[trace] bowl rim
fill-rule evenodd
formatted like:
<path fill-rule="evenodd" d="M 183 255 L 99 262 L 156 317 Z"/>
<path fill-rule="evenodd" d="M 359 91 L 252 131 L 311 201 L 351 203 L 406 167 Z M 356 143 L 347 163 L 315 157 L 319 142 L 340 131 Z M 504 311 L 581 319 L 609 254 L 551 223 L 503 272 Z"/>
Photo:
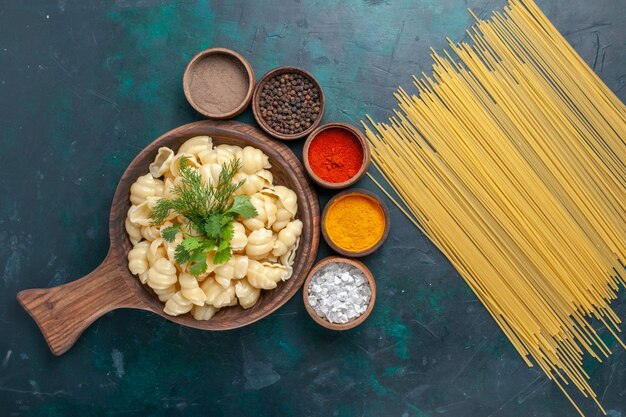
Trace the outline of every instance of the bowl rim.
<path fill-rule="evenodd" d="M 325 206 L 322 212 L 321 219 L 321 231 L 324 241 L 336 252 L 345 257 L 352 258 L 360 258 L 372 254 L 381 247 L 388 237 L 390 226 L 390 216 L 388 208 L 381 198 L 371 191 L 360 188 L 350 188 L 339 193 L 332 197 Z M 382 235 L 376 244 L 369 248 L 362 251 L 349 251 L 339 246 L 332 241 L 326 229 L 326 219 L 329 209 L 335 202 L 344 197 L 352 194 L 363 195 L 375 201 L 382 209 L 385 220 L 385 227 Z"/>
<path fill-rule="evenodd" d="M 303 284 L 303 300 L 305 308 L 312 319 L 320 325 L 328 329 L 342 331 L 351 329 L 363 323 L 370 315 L 375 305 L 377 288 L 373 274 L 367 266 L 359 260 L 336 256 L 329 256 L 321 260 L 314 265 L 309 272 Z M 347 323 L 332 323 L 320 317 L 310 304 L 308 300 L 309 286 L 313 276 L 324 266 L 331 263 L 343 263 L 352 265 L 362 271 L 366 278 L 370 286 L 371 292 L 371 297 L 366 311 L 354 320 Z"/>
<path fill-rule="evenodd" d="M 343 122 L 329 122 L 319 126 L 309 134 L 303 146 L 302 157 L 305 169 L 313 181 L 318 185 L 327 189 L 343 189 L 353 185 L 364 177 L 371 163 L 371 152 L 369 143 L 361 131 L 356 126 Z M 324 131 L 333 128 L 347 130 L 355 136 L 360 144 L 363 151 L 363 158 L 362 165 L 354 176 L 343 182 L 335 183 L 324 180 L 317 175 L 311 167 L 309 161 L 309 149 L 312 143 L 319 134 Z"/>
<path fill-rule="evenodd" d="M 196 111 L 209 118 L 221 120 L 234 117 L 242 113 L 248 106 L 252 98 L 256 82 L 256 79 L 254 71 L 248 60 L 239 53 L 231 49 L 219 47 L 205 49 L 199 52 L 190 60 L 185 69 L 183 76 L 183 87 L 184 93 L 188 102 Z M 248 88 L 245 98 L 237 107 L 230 111 L 222 113 L 211 113 L 200 106 L 195 100 L 190 85 L 193 68 L 199 61 L 211 55 L 216 55 L 218 54 L 226 55 L 240 62 L 245 68 L 248 78 Z"/>
<path fill-rule="evenodd" d="M 325 109 L 325 95 L 320 84 L 312 74 L 304 69 L 292 66 L 282 66 L 270 70 L 259 79 L 252 95 L 252 109 L 253 115 L 257 123 L 265 132 L 274 137 L 284 141 L 296 140 L 308 135 L 322 122 Z M 309 79 L 315 85 L 319 91 L 320 101 L 320 111 L 318 116 L 313 122 L 310 127 L 303 131 L 292 135 L 280 133 L 271 128 L 265 121 L 261 115 L 260 104 L 260 95 L 263 87 L 272 77 L 286 73 L 294 73 L 302 75 Z"/>

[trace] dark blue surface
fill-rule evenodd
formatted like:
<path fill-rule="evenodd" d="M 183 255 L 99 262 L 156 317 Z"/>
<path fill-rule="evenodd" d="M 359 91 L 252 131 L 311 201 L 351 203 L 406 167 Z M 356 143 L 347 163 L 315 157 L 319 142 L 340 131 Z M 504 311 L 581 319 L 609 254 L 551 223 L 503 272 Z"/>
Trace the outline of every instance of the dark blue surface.
<path fill-rule="evenodd" d="M 274 315 L 243 329 L 218 334 L 183 328 L 141 311 L 118 310 L 95 322 L 67 354 L 53 358 L 37 328 L 14 298 L 24 288 L 56 286 L 86 274 L 102 261 L 108 246 L 108 214 L 114 188 L 128 163 L 147 144 L 166 130 L 200 118 L 185 101 L 181 83 L 185 64 L 198 50 L 213 46 L 231 47 L 248 57 L 258 76 L 278 65 L 298 65 L 314 73 L 325 90 L 327 101 L 325 120 L 357 123 L 367 113 L 378 119 L 390 115 L 394 103 L 392 92 L 398 85 L 409 86 L 411 75 L 430 70 L 429 47 L 444 48 L 446 37 L 460 41 L 471 22 L 468 6 L 482 16 L 505 5 L 502 0 L 229 1 L 18 1 L 0 0 L 0 249 L 0 415 L 21 416 L 109 415 L 366 416 L 448 416 L 452 417 L 573 416 L 576 411 L 539 369 L 527 367 L 450 264 L 392 205 L 392 225 L 388 241 L 379 252 L 365 259 L 378 282 L 378 302 L 371 317 L 355 330 L 338 334 L 321 328 L 307 316 L 299 294 Z M 577 50 L 622 100 L 626 97 L 626 1 L 543 0 L 539 4 Z M 626 352 L 602 330 L 614 353 L 605 363 L 586 362 L 594 386 L 611 417 L 626 416 Z M 599 414 L 590 401 L 575 397 L 589 417 Z M 613 304 L 618 317 L 626 318 L 624 296 Z M 376 191 L 368 179 L 358 185 Z M 333 194 L 320 192 L 322 204 Z M 238 119 L 251 122 L 249 110 Z M 330 253 L 322 244 L 320 257 Z M 301 141 L 292 146 L 299 153 Z"/>

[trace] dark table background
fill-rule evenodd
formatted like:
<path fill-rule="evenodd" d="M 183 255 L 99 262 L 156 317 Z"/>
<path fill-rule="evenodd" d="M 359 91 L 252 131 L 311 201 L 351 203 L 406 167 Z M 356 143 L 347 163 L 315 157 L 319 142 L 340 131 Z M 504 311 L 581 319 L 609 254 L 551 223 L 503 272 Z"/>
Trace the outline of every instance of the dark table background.
<path fill-rule="evenodd" d="M 399 85 L 410 87 L 410 75 L 430 70 L 429 47 L 445 48 L 445 37 L 460 41 L 471 22 L 467 6 L 482 16 L 505 5 L 503 0 L 214 1 L 88 0 L 28 1 L 1 0 L 0 13 L 0 416 L 114 415 L 309 416 L 575 416 L 575 410 L 539 369 L 527 367 L 451 265 L 393 206 L 391 233 L 382 250 L 364 260 L 377 277 L 379 299 L 371 317 L 353 332 L 333 333 L 318 326 L 307 316 L 299 295 L 270 317 L 243 329 L 218 333 L 183 328 L 142 311 L 118 310 L 100 319 L 85 332 L 73 349 L 61 357 L 53 357 L 32 319 L 19 307 L 14 295 L 23 288 L 55 286 L 83 276 L 99 264 L 108 249 L 108 209 L 118 180 L 131 159 L 147 144 L 167 130 L 200 118 L 185 101 L 180 80 L 186 63 L 198 50 L 213 46 L 231 47 L 248 57 L 259 77 L 277 65 L 299 65 L 316 74 L 327 95 L 326 119 L 357 123 L 367 113 L 379 119 L 391 114 L 393 90 Z M 626 0 L 542 0 L 540 6 L 584 58 L 623 101 L 626 96 Z M 606 332 L 601 332 L 615 353 L 604 363 L 585 362 L 595 388 L 611 417 L 626 416 L 626 353 Z M 613 303 L 618 316 L 626 320 L 626 296 Z M 576 396 L 589 417 L 599 414 L 590 402 Z M 238 119 L 253 122 L 249 110 Z M 376 190 L 367 178 L 359 186 Z M 322 204 L 332 194 L 320 192 Z M 319 257 L 330 253 L 322 244 Z M 292 146 L 300 154 L 301 142 Z"/>

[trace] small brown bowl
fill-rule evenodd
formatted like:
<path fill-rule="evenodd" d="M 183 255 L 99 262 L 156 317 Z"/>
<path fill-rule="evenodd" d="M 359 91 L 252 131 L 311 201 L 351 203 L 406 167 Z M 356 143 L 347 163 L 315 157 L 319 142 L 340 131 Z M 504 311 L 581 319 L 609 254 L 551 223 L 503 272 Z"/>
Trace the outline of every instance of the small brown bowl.
<path fill-rule="evenodd" d="M 260 127 L 266 132 L 276 138 L 283 140 L 293 140 L 301 138 L 311 133 L 319 124 L 323 117 L 325 106 L 325 97 L 321 86 L 311 73 L 299 68 L 290 66 L 282 66 L 274 69 L 265 74 L 258 82 L 253 94 L 252 103 L 253 114 Z M 320 99 L 320 111 L 316 120 L 314 120 L 310 127 L 303 131 L 292 135 L 280 133 L 270 127 L 261 114 L 260 103 L 260 97 L 263 88 L 268 81 L 274 77 L 286 73 L 291 73 L 298 74 L 309 79 L 315 85 L 319 91 Z"/>
<path fill-rule="evenodd" d="M 335 256 L 331 256 L 323 259 L 313 266 L 306 279 L 303 286 L 303 299 L 305 307 L 311 318 L 323 327 L 333 330 L 346 330 L 354 328 L 366 320 L 373 309 L 376 299 L 376 284 L 373 276 L 370 270 L 361 262 L 353 259 L 349 259 Z M 371 289 L 371 296 L 369 304 L 365 312 L 354 320 L 347 323 L 332 323 L 319 316 L 310 304 L 308 299 L 309 291 L 309 286 L 312 278 L 320 268 L 330 263 L 344 263 L 352 265 L 362 271 L 366 278 Z"/>
<path fill-rule="evenodd" d="M 388 236 L 390 223 L 390 217 L 388 209 L 380 197 L 373 193 L 367 190 L 357 188 L 353 188 L 339 193 L 329 200 L 324 209 L 322 214 L 321 227 L 322 234 L 325 241 L 334 251 L 344 256 L 352 258 L 364 257 L 373 253 L 382 245 Z M 385 220 L 385 227 L 382 236 L 376 244 L 369 248 L 362 251 L 350 251 L 340 247 L 333 242 L 327 232 L 326 227 L 326 220 L 329 210 L 335 202 L 344 197 L 353 194 L 362 195 L 372 199 L 380 206 L 383 212 Z"/>
<path fill-rule="evenodd" d="M 248 61 L 240 54 L 232 50 L 224 48 L 211 48 L 202 51 L 192 58 L 185 70 L 183 78 L 183 87 L 186 98 L 194 109 L 205 116 L 214 119 L 227 119 L 241 114 L 250 103 L 254 89 L 256 80 L 254 72 Z M 221 95 L 214 86 L 227 88 L 239 87 L 237 95 L 225 89 Z"/>
<path fill-rule="evenodd" d="M 331 122 L 320 126 L 312 132 L 306 140 L 303 149 L 303 153 L 302 157 L 306 171 L 314 182 L 324 188 L 331 189 L 340 189 L 349 187 L 359 181 L 366 173 L 371 161 L 371 157 L 369 144 L 367 140 L 360 130 L 355 126 L 346 123 L 338 122 Z M 344 129 L 355 136 L 359 142 L 363 151 L 363 160 L 362 165 L 355 175 L 349 179 L 343 182 L 335 183 L 329 182 L 324 180 L 317 175 L 310 166 L 308 157 L 310 145 L 318 134 L 330 128 Z"/>

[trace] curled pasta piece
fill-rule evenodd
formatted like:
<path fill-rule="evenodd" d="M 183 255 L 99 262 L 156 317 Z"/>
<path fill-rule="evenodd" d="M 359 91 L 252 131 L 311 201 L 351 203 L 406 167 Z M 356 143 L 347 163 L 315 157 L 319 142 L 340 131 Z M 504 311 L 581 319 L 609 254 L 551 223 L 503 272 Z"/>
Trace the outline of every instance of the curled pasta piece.
<path fill-rule="evenodd" d="M 275 232 L 278 232 L 284 228 L 290 221 L 294 219 L 297 211 L 297 196 L 294 192 L 282 186 L 277 186 L 272 189 L 267 188 L 262 190 L 261 193 L 267 196 L 271 196 L 275 199 L 276 209 L 275 219 L 271 227 Z M 285 206 L 286 203 L 288 207 Z"/>
<path fill-rule="evenodd" d="M 240 305 L 245 309 L 252 307 L 256 303 L 260 296 L 260 289 L 253 286 L 249 283 L 247 279 L 242 279 L 235 284 L 235 291 Z"/>
<path fill-rule="evenodd" d="M 125 220 L 125 228 L 131 242 L 134 245 L 139 242 L 142 238 L 141 227 L 138 225 L 131 222 L 129 215 L 131 209 L 137 206 L 131 206 Z"/>
<path fill-rule="evenodd" d="M 232 304 L 233 300 L 236 302 L 235 289 L 234 285 L 231 285 L 226 288 L 223 287 L 212 278 L 209 278 L 200 284 L 201 289 L 206 293 L 206 304 L 219 308 L 228 306 Z"/>
<path fill-rule="evenodd" d="M 199 320 L 210 320 L 219 309 L 214 307 L 210 305 L 206 305 L 200 306 L 194 305 L 191 312 L 194 319 Z"/>
<path fill-rule="evenodd" d="M 220 165 L 227 164 L 236 157 L 235 152 L 230 148 L 224 147 L 220 145 L 212 150 L 206 151 L 201 152 L 198 156 L 200 160 L 203 165 L 216 163 Z"/>
<path fill-rule="evenodd" d="M 147 284 L 154 289 L 164 289 L 176 283 L 177 281 L 176 269 L 172 263 L 166 258 L 159 258 L 148 270 Z"/>
<path fill-rule="evenodd" d="M 160 225 L 145 226 L 141 228 L 141 233 L 143 238 L 151 242 L 161 237 L 161 230 L 166 228 L 172 226 L 172 222 L 167 221 Z"/>
<path fill-rule="evenodd" d="M 262 228 L 266 225 L 267 221 L 267 215 L 265 207 L 265 200 L 261 194 L 255 194 L 250 197 L 250 202 L 255 208 L 257 212 L 257 216 L 242 220 L 242 223 L 249 229 L 254 231 Z"/>
<path fill-rule="evenodd" d="M 174 157 L 174 152 L 169 148 L 165 147 L 161 147 L 158 151 L 154 161 L 149 166 L 149 172 L 154 178 L 158 178 L 169 172 L 170 165 Z"/>
<path fill-rule="evenodd" d="M 290 267 L 283 265 L 279 263 L 266 262 L 262 262 L 262 264 L 265 269 L 267 274 L 275 280 L 285 281 L 290 278 L 291 269 Z"/>
<path fill-rule="evenodd" d="M 249 260 L 247 256 L 243 255 L 233 255 L 233 268 L 234 266 L 233 277 L 235 279 L 242 279 L 246 276 L 249 264 Z"/>
<path fill-rule="evenodd" d="M 303 223 L 299 220 L 295 220 L 287 224 L 287 226 L 278 233 L 278 238 L 274 244 L 272 252 L 273 256 L 281 256 L 287 253 L 295 244 L 297 239 L 301 236 L 303 227 Z"/>
<path fill-rule="evenodd" d="M 213 273 L 218 266 L 213 261 L 215 255 L 214 251 L 208 253 L 206 260 L 207 268 L 205 273 L 196 277 L 199 281 L 203 281 L 208 275 Z"/>
<path fill-rule="evenodd" d="M 239 189 L 235 191 L 235 195 L 252 195 L 260 191 L 265 187 L 271 186 L 273 182 L 273 176 L 269 170 L 261 170 L 254 174 L 248 175 L 240 171 L 234 176 L 233 181 L 238 182 L 242 180 L 246 180 Z"/>
<path fill-rule="evenodd" d="M 242 223 L 235 221 L 237 222 L 233 222 L 233 237 L 230 242 L 230 245 L 233 252 L 237 252 L 241 251 L 245 248 L 248 239 L 246 234 L 244 225 Z"/>
<path fill-rule="evenodd" d="M 232 257 L 229 261 L 221 264 L 216 267 L 214 273 L 214 278 L 216 282 L 226 289 L 231 285 L 230 281 L 234 278 L 234 261 Z"/>
<path fill-rule="evenodd" d="M 268 275 L 272 277 L 272 279 L 276 279 L 282 281 L 287 281 L 289 276 L 289 272 L 290 268 L 284 265 L 278 263 L 270 262 L 262 262 L 261 264 L 265 269 Z"/>
<path fill-rule="evenodd" d="M 301 239 L 298 237 L 295 242 L 291 249 L 290 249 L 284 254 L 279 257 L 280 262 L 281 264 L 290 268 L 293 264 L 295 260 L 297 254 L 297 250 Z M 291 276 L 291 274 L 288 275 Z"/>
<path fill-rule="evenodd" d="M 166 178 L 164 182 L 163 194 L 163 198 L 168 199 L 174 199 L 176 195 L 175 192 L 175 188 L 182 186 L 182 177 L 177 177 L 173 178 Z"/>
<path fill-rule="evenodd" d="M 141 228 L 141 233 L 142 237 L 148 241 L 153 241 L 162 235 L 160 235 L 160 230 L 159 226 L 151 225 L 153 226 L 145 226 Z"/>
<path fill-rule="evenodd" d="M 162 197 L 151 196 L 146 198 L 146 202 L 145 203 L 149 210 L 150 210 L 151 213 L 152 211 L 158 202 Z"/>
<path fill-rule="evenodd" d="M 231 152 L 235 157 L 241 161 L 242 157 L 241 155 L 242 151 L 242 148 L 236 145 L 222 144 L 216 146 L 217 151 L 222 150 L 226 150 Z"/>
<path fill-rule="evenodd" d="M 152 223 L 150 217 L 152 211 L 148 205 L 148 201 L 143 201 L 140 205 L 136 206 L 131 206 L 128 213 L 128 217 L 131 223 L 135 225 L 142 226 L 150 226 Z"/>
<path fill-rule="evenodd" d="M 191 138 L 187 140 L 182 144 L 178 150 L 178 154 L 190 154 L 194 156 L 198 156 L 202 152 L 212 149 L 212 139 L 208 136 L 197 136 Z"/>
<path fill-rule="evenodd" d="M 180 286 L 182 295 L 187 299 L 197 306 L 201 306 L 205 304 L 206 299 L 206 295 L 203 290 L 199 287 L 198 282 L 195 277 L 188 273 L 181 273 L 178 280 Z"/>
<path fill-rule="evenodd" d="M 254 287 L 260 289 L 272 289 L 276 287 L 278 281 L 273 280 L 270 276 L 266 275 L 265 269 L 261 263 L 257 261 L 252 260 L 249 262 L 249 266 L 247 274 L 247 281 Z"/>
<path fill-rule="evenodd" d="M 217 266 L 213 261 L 214 260 L 215 252 L 210 252 L 207 256 L 206 262 L 207 264 L 207 272 L 212 273 L 210 272 L 214 272 Z"/>
<path fill-rule="evenodd" d="M 186 161 L 187 166 L 192 167 L 197 169 L 201 167 L 201 163 L 198 163 L 195 156 L 191 154 L 182 153 L 178 153 L 172 160 L 170 164 L 170 171 L 171 175 L 175 178 L 180 176 L 180 164 L 183 159 L 187 160 Z"/>
<path fill-rule="evenodd" d="M 247 274 L 247 280 L 253 287 L 261 289 L 271 289 L 276 288 L 278 282 L 285 279 L 286 279 L 290 269 L 282 265 L 268 262 L 261 263 L 250 259 Z"/>
<path fill-rule="evenodd" d="M 145 284 L 147 280 L 148 276 L 149 263 L 148 262 L 148 252 L 150 244 L 145 241 L 143 241 L 136 244 L 129 252 L 127 257 L 128 259 L 128 267 L 131 273 L 137 276 L 142 283 Z"/>
<path fill-rule="evenodd" d="M 167 314 L 172 316 L 176 316 L 190 312 L 193 306 L 193 303 L 182 295 L 181 291 L 177 291 L 175 294 L 168 299 L 163 310 Z"/>
<path fill-rule="evenodd" d="M 159 199 L 163 197 L 164 187 L 164 181 L 160 179 L 155 179 L 154 194 L 152 197 L 159 197 Z"/>
<path fill-rule="evenodd" d="M 257 230 L 252 231 L 248 237 L 248 243 L 245 249 L 246 254 L 250 259 L 257 260 L 262 259 L 269 254 L 273 247 L 273 232 L 267 229 L 262 228 Z"/>
<path fill-rule="evenodd" d="M 152 289 L 153 291 L 158 297 L 161 302 L 165 302 L 169 300 L 176 292 L 176 286 L 174 285 L 170 285 L 170 286 L 163 288 L 154 288 Z"/>
<path fill-rule="evenodd" d="M 214 277 L 217 282 L 225 288 L 229 287 L 231 284 L 231 280 L 238 280 L 245 277 L 248 269 L 249 258 L 244 255 L 233 255 L 229 261 L 219 265 L 215 269 Z"/>
<path fill-rule="evenodd" d="M 163 238 L 158 238 L 151 242 L 148 252 L 148 261 L 151 266 L 155 264 L 158 259 L 166 257 L 166 249 L 164 246 L 165 242 Z"/>
<path fill-rule="evenodd" d="M 264 200 L 264 204 L 266 215 L 267 220 L 266 221 L 265 227 L 269 229 L 273 224 L 276 220 L 277 206 L 276 204 L 277 200 L 270 196 L 265 194 L 261 194 L 261 196 Z"/>
<path fill-rule="evenodd" d="M 276 218 L 272 226 L 272 230 L 275 232 L 279 232 L 292 220 L 294 216 L 290 212 L 283 208 L 281 203 L 279 202 L 277 206 Z"/>
<path fill-rule="evenodd" d="M 175 235 L 174 241 L 170 242 L 164 241 L 163 244 L 165 248 L 167 258 L 173 263 L 175 263 L 175 252 L 178 245 L 182 243 L 183 239 L 183 234 L 180 232 Z M 181 266 L 181 268 L 185 268 L 186 264 Z"/>
<path fill-rule="evenodd" d="M 197 231 L 193 228 L 193 226 L 190 222 L 185 216 L 180 216 L 175 217 L 175 221 L 181 225 L 180 230 L 188 234 L 192 235 L 196 235 Z"/>
<path fill-rule="evenodd" d="M 174 199 L 175 197 L 174 189 L 175 185 L 174 184 L 174 180 L 177 178 L 171 179 L 173 178 L 166 178 L 164 182 L 163 198 L 170 200 Z"/>
<path fill-rule="evenodd" d="M 159 197 L 163 195 L 164 184 L 162 180 L 156 179 L 150 174 L 146 174 L 137 178 L 137 180 L 130 186 L 130 200 L 133 205 L 139 205 L 145 201 L 146 201 L 147 197 L 152 197 L 156 196 Z"/>
<path fill-rule="evenodd" d="M 205 164 L 201 166 L 200 171 L 200 175 L 204 182 L 208 185 L 214 185 L 218 183 L 220 175 L 223 169 L 223 166 L 217 163 L 212 163 L 210 164 Z"/>
<path fill-rule="evenodd" d="M 261 150 L 250 146 L 246 146 L 241 153 L 241 157 L 242 171 L 249 175 L 254 174 L 262 169 L 272 168 L 271 167 L 268 156 L 264 154 Z"/>
<path fill-rule="evenodd" d="M 274 192 L 278 197 L 283 207 L 290 213 L 295 216 L 297 212 L 297 197 L 296 193 L 292 190 L 284 186 L 279 185 L 274 187 Z"/>

